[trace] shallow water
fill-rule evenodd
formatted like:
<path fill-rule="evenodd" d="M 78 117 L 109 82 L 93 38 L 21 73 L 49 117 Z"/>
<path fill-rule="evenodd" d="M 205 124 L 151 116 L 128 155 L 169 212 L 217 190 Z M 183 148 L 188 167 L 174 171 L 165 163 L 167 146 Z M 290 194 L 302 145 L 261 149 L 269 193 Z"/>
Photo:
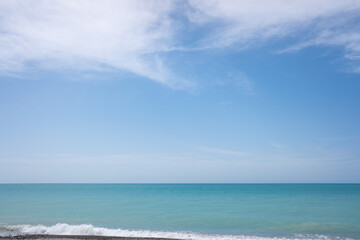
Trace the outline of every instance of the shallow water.
<path fill-rule="evenodd" d="M 0 231 L 4 234 L 5 232 L 20 233 L 75 234 L 125 236 L 156 236 L 201 239 L 298 238 L 313 239 L 345 238 L 360 239 L 360 185 L 354 184 L 9 184 L 1 184 L 0 189 Z"/>

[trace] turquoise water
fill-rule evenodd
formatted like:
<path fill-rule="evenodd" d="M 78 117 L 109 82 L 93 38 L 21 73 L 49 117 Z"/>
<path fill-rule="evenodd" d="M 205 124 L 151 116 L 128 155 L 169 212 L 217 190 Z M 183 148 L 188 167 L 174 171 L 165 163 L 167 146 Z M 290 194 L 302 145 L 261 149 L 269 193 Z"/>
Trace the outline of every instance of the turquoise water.
<path fill-rule="evenodd" d="M 345 238 L 360 239 L 360 184 L 355 184 L 0 184 L 0 231 L 6 232 L 10 230 L 21 233 L 51 233 L 60 234 L 64 232 L 72 234 L 126 235 L 125 230 L 133 230 L 136 236 L 146 234 L 143 230 L 152 231 L 148 233 L 165 234 L 158 231 L 175 233 L 184 232 L 189 233 L 188 238 L 202 238 L 199 236 L 221 236 L 225 239 L 231 239 L 230 235 L 234 236 L 268 238 L 327 238 L 334 239 L 338 237 Z"/>

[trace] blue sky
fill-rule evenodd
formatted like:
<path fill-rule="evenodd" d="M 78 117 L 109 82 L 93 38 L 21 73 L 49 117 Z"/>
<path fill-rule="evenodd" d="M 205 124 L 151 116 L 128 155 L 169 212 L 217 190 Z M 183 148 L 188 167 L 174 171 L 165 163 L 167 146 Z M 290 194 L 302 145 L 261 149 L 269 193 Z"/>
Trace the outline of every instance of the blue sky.
<path fill-rule="evenodd" d="M 192 1 L 0 1 L 0 182 L 245 182 L 360 182 L 360 25 L 360 1 L 234 1 L 230 0 Z"/>

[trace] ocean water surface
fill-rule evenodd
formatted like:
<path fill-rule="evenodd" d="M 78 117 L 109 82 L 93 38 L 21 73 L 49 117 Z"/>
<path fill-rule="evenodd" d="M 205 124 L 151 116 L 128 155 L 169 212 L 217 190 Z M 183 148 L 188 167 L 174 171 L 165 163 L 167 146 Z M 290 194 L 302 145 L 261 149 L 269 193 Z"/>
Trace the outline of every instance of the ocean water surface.
<path fill-rule="evenodd" d="M 0 235 L 35 234 L 99 235 L 110 236 L 165 237 L 187 239 L 351 239 L 360 239 L 360 184 L 0 184 Z"/>

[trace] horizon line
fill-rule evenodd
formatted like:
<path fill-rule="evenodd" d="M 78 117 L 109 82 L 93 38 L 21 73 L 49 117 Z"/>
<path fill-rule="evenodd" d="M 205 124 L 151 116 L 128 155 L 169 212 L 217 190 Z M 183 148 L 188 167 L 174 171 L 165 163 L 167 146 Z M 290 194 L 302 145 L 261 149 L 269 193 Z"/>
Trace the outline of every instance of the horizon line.
<path fill-rule="evenodd" d="M 13 184 L 46 184 L 95 184 L 103 184 L 107 184 L 112 185 L 110 184 L 133 185 L 148 184 L 148 185 L 152 184 L 155 185 L 155 184 L 159 185 L 163 184 L 164 185 L 183 185 L 187 184 L 189 185 L 193 184 L 206 185 L 206 184 L 213 185 L 217 185 L 215 184 L 222 185 L 251 184 L 255 185 L 258 184 L 291 184 L 325 184 L 323 185 L 330 184 L 360 184 L 360 182 L 247 182 L 249 183 L 243 182 L 226 182 L 222 183 L 222 182 L 217 183 L 213 182 L 202 182 L 184 183 L 178 182 L 180 183 L 164 182 L 149 182 L 151 183 L 141 182 L 130 183 L 122 182 L 68 182 L 70 183 L 62 182 L 28 182 L 30 183 L 22 182 L 18 182 L 6 183 L 0 182 L 0 185 Z"/>

